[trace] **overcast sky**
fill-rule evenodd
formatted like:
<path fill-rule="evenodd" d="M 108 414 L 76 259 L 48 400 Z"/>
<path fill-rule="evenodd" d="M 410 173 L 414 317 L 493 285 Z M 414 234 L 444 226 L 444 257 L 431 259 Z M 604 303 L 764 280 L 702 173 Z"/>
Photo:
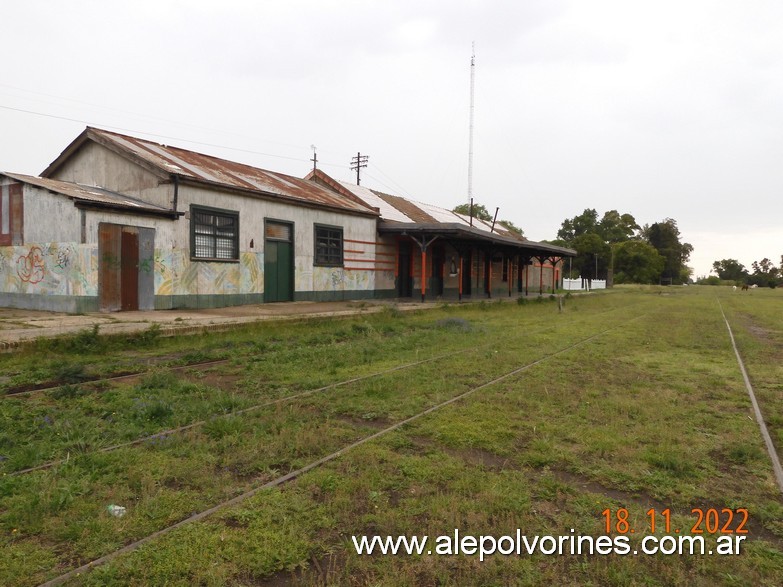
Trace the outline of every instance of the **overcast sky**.
<path fill-rule="evenodd" d="M 311 167 L 312 145 L 316 145 L 321 168 L 340 180 L 356 180 L 348 165 L 358 150 L 370 157 L 362 185 L 451 208 L 467 199 L 471 41 L 476 43 L 473 196 L 522 228 L 531 240 L 553 239 L 562 221 L 591 208 L 632 213 L 641 225 L 673 217 L 694 249 L 690 264 L 698 275 L 707 275 L 714 260 L 737 257 L 745 266 L 766 256 L 779 264 L 783 241 L 783 1 L 676 0 L 359 1 L 323 0 L 184 1 L 29 0 L 4 3 L 0 94 L 0 170 L 38 175 L 88 123 L 302 177 Z"/>

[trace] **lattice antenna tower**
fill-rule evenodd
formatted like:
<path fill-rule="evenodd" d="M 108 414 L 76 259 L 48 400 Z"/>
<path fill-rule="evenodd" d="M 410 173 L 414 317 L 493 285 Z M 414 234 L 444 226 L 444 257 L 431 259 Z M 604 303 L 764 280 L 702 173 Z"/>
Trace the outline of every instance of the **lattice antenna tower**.
<path fill-rule="evenodd" d="M 470 102 L 469 125 L 469 150 L 468 173 L 468 203 L 472 203 L 473 193 L 473 145 L 474 123 L 474 98 L 475 76 L 475 41 L 472 44 L 472 52 L 470 68 Z"/>

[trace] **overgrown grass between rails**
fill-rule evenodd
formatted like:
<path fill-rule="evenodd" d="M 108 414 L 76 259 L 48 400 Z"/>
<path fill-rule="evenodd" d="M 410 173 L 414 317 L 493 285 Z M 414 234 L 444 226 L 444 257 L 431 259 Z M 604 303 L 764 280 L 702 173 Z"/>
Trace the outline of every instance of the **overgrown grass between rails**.
<path fill-rule="evenodd" d="M 519 365 L 516 353 L 492 351 L 484 360 L 469 364 L 470 371 L 460 364 L 465 357 L 447 357 L 438 362 L 420 366 L 414 371 L 406 373 L 394 373 L 372 381 L 364 381 L 350 386 L 340 393 L 319 397 L 311 397 L 301 403 L 306 410 L 309 405 L 320 413 L 330 416 L 358 418 L 367 421 L 393 421 L 407 417 L 428 406 L 437 403 L 497 374 L 499 370 L 506 371 Z M 158 400 L 150 404 L 142 404 L 140 414 L 143 419 L 157 421 L 172 417 L 173 411 L 168 403 Z M 443 368 L 452 369 L 459 365 L 467 376 L 459 385 L 437 377 Z M 151 378 L 137 385 L 142 389 L 160 390 L 172 381 L 163 378 Z M 223 431 L 222 425 L 211 422 L 205 429 L 212 433 Z M 537 352 L 542 352 L 543 341 L 530 339 L 531 348 L 537 348 Z M 412 394 L 410 390 L 426 388 L 426 391 Z M 28 445 L 35 446 L 28 441 Z"/>
<path fill-rule="evenodd" d="M 285 349 L 261 360 L 251 362 L 241 390 L 230 393 L 178 380 L 172 373 L 164 371 L 156 372 L 142 378 L 137 385 L 125 385 L 94 395 L 73 386 L 61 387 L 45 396 L 8 400 L 0 406 L 0 413 L 10 421 L 20 418 L 25 433 L 14 434 L 10 427 L 6 436 L 0 436 L 0 446 L 6 449 L 6 461 L 1 467 L 7 471 L 37 465 L 41 459 L 61 458 L 72 452 L 76 454 L 153 433 L 159 430 L 183 425 L 212 414 L 218 414 L 246 407 L 261 399 L 274 399 L 324 383 L 332 383 L 334 379 L 323 379 L 328 362 L 334 363 L 325 375 L 349 373 L 356 376 L 375 369 L 388 363 L 379 356 L 384 340 L 354 340 L 355 346 L 361 348 L 360 361 L 351 361 L 335 355 L 333 347 L 314 347 Z M 476 328 L 470 339 L 454 338 L 458 351 L 473 343 L 483 344 L 495 334 Z M 393 359 L 401 353 L 409 353 L 407 337 L 386 345 L 386 353 Z M 525 331 L 520 339 L 524 345 L 518 349 L 511 337 L 505 341 L 505 350 L 517 351 L 529 344 L 538 345 L 537 339 L 531 339 L 531 332 Z M 274 381 L 272 373 L 258 376 L 257 364 L 278 373 L 285 373 L 289 379 Z M 446 322 L 436 321 L 433 328 L 421 330 L 432 338 L 440 336 Z M 484 360 L 492 359 L 494 351 L 485 349 Z M 403 355 L 404 359 L 421 359 L 418 349 L 415 356 Z M 460 319 L 462 329 L 471 324 L 468 320 Z M 25 448 L 13 455 L 14 446 Z M 320 360 L 324 360 L 324 369 L 318 368 Z M 442 350 L 448 350 L 448 345 L 441 344 Z M 53 403 L 51 399 L 67 399 Z M 313 375 L 309 372 L 314 368 L 318 372 Z"/>
<path fill-rule="evenodd" d="M 225 434 L 225 430 L 218 430 L 208 427 L 207 430 L 207 436 L 213 439 L 222 438 Z M 479 369 L 492 368 L 492 362 L 490 361 L 483 361 L 471 366 Z M 72 511 L 68 510 L 67 512 L 63 512 L 62 518 L 73 519 L 79 519 L 78 515 L 74 516 Z M 90 499 L 95 495 L 100 493 L 100 488 L 94 488 L 89 491 Z M 61 503 L 67 504 L 71 503 L 69 498 L 63 501 L 58 497 L 56 503 L 60 504 Z M 378 411 L 378 407 L 371 402 L 368 402 L 368 408 Z M 10 523 L 15 523 L 16 520 L 25 520 L 24 516 L 10 519 Z M 151 385 L 144 385 L 141 387 L 154 387 L 161 384 L 153 381 Z M 323 409 L 326 406 L 320 406 L 317 411 L 322 414 L 327 412 Z M 510 354 L 505 360 L 512 361 L 516 360 Z M 410 391 L 410 386 L 404 383 L 403 388 Z M 35 493 L 46 494 L 46 490 L 40 490 Z M 90 459 L 99 458 L 99 455 L 93 455 Z M 189 469 L 198 470 L 198 467 L 189 467 Z M 76 492 L 78 498 L 82 493 Z M 369 396 L 373 395 L 372 391 L 370 391 Z M 65 492 L 69 495 L 74 492 Z M 252 446 L 257 446 L 254 442 Z M 74 466 L 76 466 L 77 462 L 74 462 Z M 32 523 L 29 519 L 27 523 Z M 158 414 L 159 410 L 154 413 Z M 236 454 L 236 450 L 232 452 Z M 44 478 L 48 477 L 44 474 Z M 241 456 L 241 451 L 238 452 Z M 48 510 L 44 509 L 45 513 Z"/>
<path fill-rule="evenodd" d="M 689 506 L 750 507 L 754 521 L 774 530 L 780 515 L 780 499 L 768 483 L 768 464 L 754 458 L 754 427 L 743 412 L 744 393 L 716 320 L 703 300 L 679 295 L 663 298 L 660 311 L 601 338 L 600 344 L 585 346 L 468 401 L 456 405 L 310 473 L 280 490 L 266 493 L 209 521 L 184 528 L 128 557 L 123 557 L 85 578 L 85 585 L 130 581 L 136 584 L 187 581 L 239 584 L 269 580 L 296 580 L 305 584 L 373 583 L 395 578 L 395 584 L 501 584 L 509 582 L 607 584 L 741 584 L 776 585 L 783 568 L 780 549 L 764 540 L 749 543 L 740 557 L 494 557 L 480 564 L 476 557 L 358 557 L 350 550 L 350 534 L 448 534 L 458 527 L 463 534 L 514 535 L 518 527 L 528 534 L 603 534 L 601 510 L 628 507 L 635 522 L 644 521 L 648 496 L 676 509 L 673 520 L 687 529 Z M 557 475 L 559 469 L 600 485 L 590 491 Z M 640 497 L 639 504 L 611 496 L 612 487 Z M 476 454 L 488 454 L 487 465 L 475 465 Z M 247 549 L 247 544 L 265 544 L 268 548 Z M 195 553 L 205 554 L 196 564 L 191 563 Z"/>
<path fill-rule="evenodd" d="M 283 386 L 306 386 L 315 381 L 306 368 L 308 357 L 318 370 L 328 369 L 331 356 L 341 360 L 337 373 L 348 373 L 443 348 L 473 348 L 479 338 L 491 344 L 484 350 L 359 384 L 272 411 L 211 422 L 200 431 L 109 455 L 81 456 L 55 471 L 2 485 L 2 512 L 14 515 L 0 523 L 22 522 L 10 545 L 13 561 L 29 552 L 45 563 L 30 582 L 52 575 L 51 562 L 84 560 L 238 492 L 249 485 L 308 462 L 362 435 L 597 331 L 614 326 L 614 331 L 455 405 L 362 448 L 278 491 L 266 493 L 209 521 L 182 530 L 75 582 L 93 584 L 135 584 L 184 583 L 247 584 L 298 568 L 304 582 L 324 583 L 324 568 L 332 583 L 378 582 L 392 576 L 410 584 L 475 581 L 503 583 L 520 579 L 565 583 L 577 576 L 587 583 L 721 582 L 727 573 L 753 584 L 773 584 L 781 569 L 779 548 L 763 540 L 749 547 L 747 557 L 699 559 L 651 557 L 615 559 L 611 567 L 598 558 L 496 558 L 481 566 L 474 558 L 360 558 L 350 554 L 345 532 L 394 533 L 423 528 L 434 535 L 454 530 L 499 535 L 501 529 L 521 527 L 530 532 L 566 533 L 572 527 L 588 533 L 600 531 L 600 510 L 623 505 L 610 491 L 659 500 L 680 512 L 698 504 L 750 508 L 754 522 L 777 533 L 782 505 L 767 483 L 767 464 L 759 456 L 754 425 L 745 417 L 746 400 L 713 307 L 695 291 L 665 295 L 641 291 L 596 298 L 559 316 L 554 305 L 487 304 L 485 308 L 450 308 L 408 318 L 384 334 L 381 324 L 362 319 L 318 325 L 319 331 L 279 330 L 263 341 L 265 353 L 289 358 L 279 364 L 277 377 L 264 360 L 248 363 L 239 343 L 234 367 L 260 367 L 258 373 Z M 119 520 L 102 513 L 107 502 L 128 504 L 129 515 Z M 36 520 L 28 496 L 41 495 L 42 516 Z M 21 576 L 13 566 L 2 580 L 13 584 Z M 630 504 L 634 516 L 644 516 L 642 502 Z M 589 492 L 566 476 L 594 484 Z M 150 415 L 167 417 L 166 407 Z"/>

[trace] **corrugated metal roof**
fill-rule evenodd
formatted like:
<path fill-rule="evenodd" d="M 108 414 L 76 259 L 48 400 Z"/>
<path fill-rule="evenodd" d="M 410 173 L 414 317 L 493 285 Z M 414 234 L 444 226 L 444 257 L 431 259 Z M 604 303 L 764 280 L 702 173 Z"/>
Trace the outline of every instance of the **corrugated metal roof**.
<path fill-rule="evenodd" d="M 384 234 L 418 234 L 426 236 L 439 235 L 451 235 L 462 239 L 483 242 L 493 242 L 497 244 L 509 245 L 534 256 L 575 256 L 577 252 L 571 249 L 554 245 L 515 238 L 496 233 L 489 234 L 487 230 L 479 228 L 475 225 L 471 227 L 460 223 L 390 223 L 382 221 L 379 225 L 379 233 Z"/>
<path fill-rule="evenodd" d="M 44 177 L 51 174 L 86 140 L 91 139 L 103 145 L 109 145 L 154 168 L 167 175 L 175 174 L 181 179 L 256 193 L 260 196 L 274 196 L 296 203 L 376 216 L 376 212 L 358 202 L 345 197 L 314 182 L 195 152 L 105 130 L 89 127 L 65 152 L 43 172 Z"/>
<path fill-rule="evenodd" d="M 368 205 L 379 209 L 381 217 L 385 220 L 400 222 L 411 222 L 413 220 L 375 193 L 374 191 L 362 186 L 345 182 L 339 182 L 341 186 L 349 191 L 362 200 Z"/>
<path fill-rule="evenodd" d="M 385 206 L 380 206 L 382 219 L 403 222 L 412 222 L 428 224 L 435 222 L 453 224 L 462 224 L 469 227 L 471 223 L 469 217 L 435 205 L 415 201 L 401 197 L 383 193 L 347 183 L 341 182 L 343 186 L 367 201 L 366 196 L 355 188 L 374 194 Z M 522 241 L 527 239 L 504 228 L 496 222 L 493 230 L 492 224 L 473 217 L 472 226 L 478 230 Z M 400 214 L 404 218 L 399 218 Z"/>
<path fill-rule="evenodd" d="M 493 231 L 491 223 L 473 217 L 472 224 L 469 217 L 438 206 L 413 201 L 346 182 L 337 182 L 318 169 L 307 176 L 317 177 L 320 181 L 324 181 L 334 189 L 344 190 L 346 194 L 351 194 L 380 209 L 381 214 L 380 233 L 393 234 L 417 233 L 424 234 L 447 234 L 470 240 L 502 244 L 516 247 L 530 255 L 575 256 L 574 250 L 549 244 L 530 241 L 524 237 L 508 230 L 496 223 Z"/>
<path fill-rule="evenodd" d="M 414 204 L 430 216 L 434 218 L 439 222 L 450 223 L 459 222 L 457 215 L 451 211 L 441 207 L 423 202 L 413 201 Z"/>
<path fill-rule="evenodd" d="M 12 173 L 1 173 L 7 177 L 57 193 L 82 202 L 89 202 L 142 211 L 147 211 L 159 213 L 174 213 L 170 209 L 158 206 L 138 199 L 101 188 L 57 180 Z"/>
<path fill-rule="evenodd" d="M 401 212 L 412 221 L 418 223 L 430 223 L 439 221 L 419 207 L 413 202 L 402 197 L 383 193 L 373 190 L 380 198 Z"/>

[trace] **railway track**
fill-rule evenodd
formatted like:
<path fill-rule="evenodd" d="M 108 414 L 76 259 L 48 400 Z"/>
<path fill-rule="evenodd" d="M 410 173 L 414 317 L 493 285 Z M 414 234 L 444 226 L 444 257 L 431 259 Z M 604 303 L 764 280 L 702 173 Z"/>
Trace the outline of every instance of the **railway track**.
<path fill-rule="evenodd" d="M 730 339 L 747 392 L 751 401 L 756 421 L 759 426 L 761 435 L 764 440 L 779 489 L 783 494 L 783 468 L 778 454 L 766 425 L 763 415 L 745 366 L 735 340 L 731 326 L 727 318 L 720 300 L 716 298 L 724 321 L 726 325 Z"/>
<path fill-rule="evenodd" d="M 555 351 L 503 373 L 481 384 L 370 434 L 308 464 L 253 488 L 231 499 L 224 501 L 132 542 L 119 549 L 84 564 L 41 584 L 40 587 L 54 587 L 85 573 L 120 556 L 131 552 L 183 526 L 200 521 L 222 510 L 240 504 L 264 490 L 285 484 L 316 468 L 336 459 L 363 445 L 388 434 L 400 428 L 501 382 L 521 374 L 551 359 L 594 341 L 605 334 L 646 316 L 642 314 L 611 327 L 592 334 Z M 281 398 L 282 402 L 291 398 Z M 424 361 L 436 360 L 432 358 Z M 475 349 L 466 349 L 461 352 Z M 401 366 L 394 369 L 400 370 Z M 316 389 L 309 392 L 315 393 Z"/>
<path fill-rule="evenodd" d="M 480 352 L 491 345 L 467 348 L 448 353 L 440 354 L 429 358 L 406 363 L 365 375 L 348 379 L 317 388 L 303 391 L 236 410 L 211 415 L 207 418 L 178 427 L 166 429 L 125 442 L 119 443 L 89 451 L 81 452 L 73 457 L 68 456 L 23 469 L 5 472 L 6 477 L 18 476 L 55 467 L 67 463 L 73 458 L 78 458 L 94 454 L 106 453 L 121 449 L 139 445 L 152 440 L 200 428 L 210 421 L 217 419 L 234 417 L 327 391 L 365 380 L 370 379 L 469 352 Z M 213 366 L 226 363 L 234 359 L 218 360 L 168 368 L 169 371 L 176 371 Z M 115 381 L 137 377 L 149 372 L 142 372 L 130 375 L 115 376 L 92 381 L 90 383 Z M 552 330 L 556 326 L 550 326 L 526 333 L 531 336 Z M 42 389 L 34 391 L 45 391 Z"/>

